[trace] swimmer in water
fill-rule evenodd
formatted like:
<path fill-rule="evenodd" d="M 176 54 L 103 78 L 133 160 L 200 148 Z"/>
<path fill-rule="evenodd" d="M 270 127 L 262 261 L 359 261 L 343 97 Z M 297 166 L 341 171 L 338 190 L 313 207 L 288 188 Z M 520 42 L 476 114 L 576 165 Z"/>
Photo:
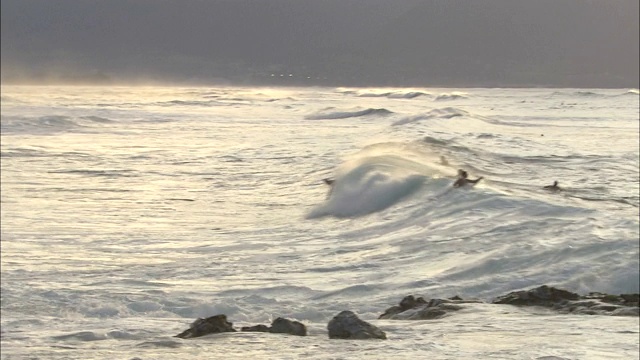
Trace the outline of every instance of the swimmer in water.
<path fill-rule="evenodd" d="M 449 165 L 449 164 L 445 157 L 444 156 L 440 156 L 440 164 L 445 165 Z"/>
<path fill-rule="evenodd" d="M 558 181 L 554 181 L 553 185 L 550 185 L 544 186 L 544 189 L 552 191 L 558 191 L 562 189 L 558 186 Z"/>
<path fill-rule="evenodd" d="M 461 169 L 459 170 L 458 171 L 458 178 L 454 184 L 453 185 L 455 188 L 464 186 L 468 184 L 475 184 L 484 178 L 482 176 L 474 180 L 468 179 L 468 173 Z"/>
<path fill-rule="evenodd" d="M 327 195 L 327 199 L 331 196 L 333 189 L 333 185 L 335 181 L 335 179 L 332 179 L 326 178 L 322 180 L 330 187 L 330 189 Z"/>

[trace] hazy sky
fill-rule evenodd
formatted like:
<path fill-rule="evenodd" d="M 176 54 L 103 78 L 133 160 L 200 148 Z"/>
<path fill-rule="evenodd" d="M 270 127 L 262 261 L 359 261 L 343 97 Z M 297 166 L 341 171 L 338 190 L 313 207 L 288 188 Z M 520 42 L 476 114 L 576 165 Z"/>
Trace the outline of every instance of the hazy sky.
<path fill-rule="evenodd" d="M 1 61 L 3 81 L 30 80 L 34 81 L 127 80 L 214 83 L 219 82 L 367 86 L 399 85 L 406 86 L 506 86 L 639 87 L 639 0 L 237 0 L 1 0 Z"/>

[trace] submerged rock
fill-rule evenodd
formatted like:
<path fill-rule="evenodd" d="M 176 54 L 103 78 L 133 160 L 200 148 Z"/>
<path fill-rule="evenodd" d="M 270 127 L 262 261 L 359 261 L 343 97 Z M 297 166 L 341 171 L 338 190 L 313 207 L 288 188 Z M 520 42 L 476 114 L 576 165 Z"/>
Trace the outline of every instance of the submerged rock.
<path fill-rule="evenodd" d="M 213 333 L 232 332 L 236 332 L 232 323 L 227 321 L 226 315 L 222 314 L 203 319 L 199 318 L 190 325 L 190 328 L 175 336 L 183 339 L 198 337 Z"/>
<path fill-rule="evenodd" d="M 496 298 L 493 302 L 495 304 L 507 304 L 521 306 L 538 306 L 550 308 L 562 313 L 568 313 L 594 315 L 635 316 L 640 316 L 639 299 L 638 294 L 628 294 L 614 295 L 599 293 L 593 293 L 583 296 L 560 289 L 544 285 L 530 290 L 512 292 L 504 296 Z"/>
<path fill-rule="evenodd" d="M 609 303 L 626 306 L 639 306 L 640 298 L 640 294 L 626 294 L 614 295 L 599 293 L 595 293 L 593 292 L 583 297 L 589 299 L 597 299 L 603 302 Z"/>
<path fill-rule="evenodd" d="M 270 328 L 271 327 L 262 324 L 258 324 L 260 325 L 256 325 L 247 327 L 242 327 L 241 330 L 243 332 L 269 332 Z"/>
<path fill-rule="evenodd" d="M 273 321 L 269 332 L 274 333 L 283 333 L 300 336 L 307 336 L 307 330 L 305 325 L 299 322 L 286 319 L 279 317 Z"/>
<path fill-rule="evenodd" d="M 332 339 L 386 339 L 386 333 L 377 327 L 367 322 L 360 319 L 351 311 L 342 311 L 331 320 L 328 324 L 329 338 Z"/>
<path fill-rule="evenodd" d="M 378 319 L 387 319 L 394 315 L 401 313 L 407 310 L 412 309 L 416 307 L 426 305 L 427 303 L 424 298 L 420 297 L 416 299 L 413 295 L 408 295 L 400 301 L 399 306 L 393 306 L 387 309 Z"/>
<path fill-rule="evenodd" d="M 534 289 L 512 292 L 506 295 L 496 298 L 492 303 L 497 304 L 524 305 L 531 306 L 540 306 L 551 307 L 560 303 L 565 303 L 571 300 L 579 300 L 580 296 L 575 293 L 560 289 L 544 285 Z"/>
<path fill-rule="evenodd" d="M 599 293 L 591 293 L 584 296 L 565 290 L 544 285 L 528 290 L 516 291 L 498 297 L 490 303 L 495 304 L 502 304 L 520 306 L 538 306 L 552 309 L 560 313 L 624 316 L 640 316 L 639 294 L 628 294 L 614 295 Z M 464 300 L 457 295 L 448 299 L 432 299 L 428 301 L 421 297 L 415 298 L 412 294 L 402 299 L 399 305 L 389 307 L 378 319 L 413 320 L 435 319 L 443 317 L 454 311 L 462 309 L 464 303 L 484 303 L 479 300 Z"/>
<path fill-rule="evenodd" d="M 307 330 L 305 325 L 297 321 L 294 321 L 279 317 L 272 322 L 271 327 L 264 325 L 257 325 L 249 327 L 242 327 L 240 331 L 247 332 L 261 332 L 278 333 L 282 333 L 300 336 L 307 336 Z"/>
<path fill-rule="evenodd" d="M 450 312 L 459 310 L 464 307 L 459 304 L 472 303 L 479 303 L 479 300 L 464 300 L 458 296 L 453 297 L 449 299 L 432 299 L 427 302 L 424 298 L 420 297 L 416 299 L 412 294 L 402 299 L 399 306 L 394 306 L 386 310 L 378 319 L 411 320 L 419 320 L 434 319 L 444 317 Z"/>

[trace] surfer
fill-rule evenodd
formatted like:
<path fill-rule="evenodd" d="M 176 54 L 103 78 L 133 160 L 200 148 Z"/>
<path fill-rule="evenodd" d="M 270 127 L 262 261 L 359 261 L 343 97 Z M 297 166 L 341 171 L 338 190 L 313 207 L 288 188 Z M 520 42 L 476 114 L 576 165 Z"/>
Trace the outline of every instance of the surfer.
<path fill-rule="evenodd" d="M 445 165 L 449 165 L 449 164 L 445 157 L 444 156 L 440 156 L 440 164 Z"/>
<path fill-rule="evenodd" d="M 330 189 L 327 195 L 327 199 L 331 196 L 333 189 L 333 185 L 335 181 L 335 179 L 332 179 L 326 178 L 322 180 L 330 187 Z"/>
<path fill-rule="evenodd" d="M 558 191 L 562 189 L 558 186 L 558 181 L 554 181 L 553 185 L 550 185 L 544 186 L 544 189 L 552 191 Z"/>
<path fill-rule="evenodd" d="M 460 187 L 464 186 L 468 184 L 475 184 L 484 178 L 482 176 L 474 180 L 468 179 L 468 173 L 465 171 L 459 168 L 458 173 L 458 178 L 454 184 L 453 183 L 453 187 Z"/>

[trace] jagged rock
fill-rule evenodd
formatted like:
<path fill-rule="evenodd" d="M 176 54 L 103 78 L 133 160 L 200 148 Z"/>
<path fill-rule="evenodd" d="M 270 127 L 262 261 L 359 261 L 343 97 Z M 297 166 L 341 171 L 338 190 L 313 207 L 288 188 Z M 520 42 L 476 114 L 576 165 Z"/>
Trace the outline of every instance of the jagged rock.
<path fill-rule="evenodd" d="M 559 303 L 566 303 L 567 301 L 580 299 L 580 295 L 567 291 L 544 285 L 530 290 L 513 292 L 497 298 L 491 303 L 498 304 L 522 305 L 533 306 L 553 307 Z"/>
<path fill-rule="evenodd" d="M 271 328 L 269 332 L 274 333 L 283 333 L 300 336 L 307 336 L 307 330 L 305 325 L 299 322 L 286 319 L 279 317 L 272 322 Z"/>
<path fill-rule="evenodd" d="M 625 294 L 615 295 L 599 293 L 591 292 L 583 298 L 592 299 L 597 299 L 603 302 L 610 303 L 618 305 L 627 306 L 638 306 L 640 301 L 639 294 Z"/>
<path fill-rule="evenodd" d="M 190 328 L 175 336 L 177 337 L 182 338 L 192 338 L 214 333 L 231 332 L 236 332 L 232 323 L 227 321 L 226 315 L 222 314 L 203 319 L 199 318 L 190 325 Z"/>
<path fill-rule="evenodd" d="M 299 322 L 286 319 L 279 317 L 272 322 L 271 327 L 264 325 L 257 325 L 249 327 L 242 327 L 240 331 L 251 332 L 261 332 L 278 333 L 282 333 L 300 336 L 307 336 L 307 330 L 305 325 Z"/>
<path fill-rule="evenodd" d="M 409 309 L 426 304 L 426 302 L 423 297 L 418 297 L 416 300 L 413 295 L 409 295 L 402 299 L 400 303 L 400 307 L 404 310 L 402 311 Z"/>
<path fill-rule="evenodd" d="M 391 319 L 408 320 L 427 320 L 441 318 L 445 316 L 449 313 L 453 311 L 458 311 L 464 307 L 457 305 L 449 303 L 439 303 L 434 305 L 427 305 L 417 308 L 406 311 L 400 314 L 395 315 L 389 318 Z"/>
<path fill-rule="evenodd" d="M 636 293 L 634 294 L 621 294 L 620 296 L 624 301 L 624 302 L 630 306 L 639 306 L 640 300 L 640 294 Z"/>
<path fill-rule="evenodd" d="M 583 314 L 592 315 L 596 314 L 622 316 L 638 316 L 640 312 L 638 301 L 638 294 L 629 294 L 613 295 L 593 292 L 583 296 L 564 290 L 546 286 L 541 286 L 534 289 L 523 291 L 516 291 L 500 297 L 493 301 L 494 304 L 506 304 L 522 306 L 539 306 L 551 308 L 561 313 Z"/>
<path fill-rule="evenodd" d="M 398 314 L 415 307 L 420 306 L 427 304 L 424 298 L 420 297 L 416 299 L 413 295 L 408 295 L 401 300 L 399 306 L 393 306 L 387 309 L 383 314 L 379 316 L 379 319 L 385 318 L 389 318 L 394 315 Z"/>
<path fill-rule="evenodd" d="M 367 322 L 360 319 L 351 311 L 342 311 L 337 315 L 328 323 L 329 337 L 331 339 L 386 339 L 386 333 L 377 327 Z"/>
<path fill-rule="evenodd" d="M 242 326 L 241 331 L 246 332 L 269 332 L 270 328 L 268 326 L 260 324 L 261 325 L 257 325 L 248 327 L 243 327 Z"/>
<path fill-rule="evenodd" d="M 432 299 L 427 302 L 424 298 L 420 297 L 416 299 L 411 294 L 402 300 L 399 306 L 394 306 L 386 310 L 378 319 L 411 320 L 420 320 L 441 318 L 450 312 L 459 310 L 463 308 L 460 304 L 471 303 L 479 303 L 479 300 L 464 300 L 458 296 L 453 297 L 449 299 Z"/>

